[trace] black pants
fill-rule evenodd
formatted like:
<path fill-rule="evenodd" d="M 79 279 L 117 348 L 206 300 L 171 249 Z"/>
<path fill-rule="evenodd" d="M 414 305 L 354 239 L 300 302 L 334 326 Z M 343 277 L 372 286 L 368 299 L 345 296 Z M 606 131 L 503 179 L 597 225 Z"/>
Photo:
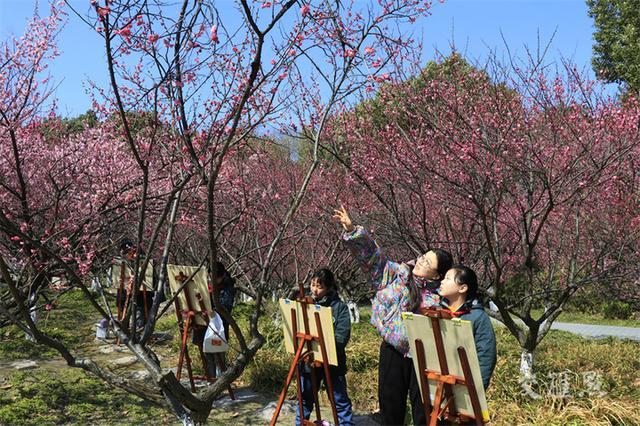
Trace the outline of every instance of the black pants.
<path fill-rule="evenodd" d="M 378 379 L 378 396 L 382 420 L 384 425 L 404 425 L 407 395 L 410 399 L 412 408 L 413 425 L 425 425 L 426 421 L 418 383 L 413 366 L 412 359 L 405 356 L 391 345 L 383 341 L 380 348 Z"/>
<path fill-rule="evenodd" d="M 224 332 L 224 335 L 227 341 L 228 344 L 229 340 L 229 324 L 225 319 L 221 318 L 222 320 Z"/>

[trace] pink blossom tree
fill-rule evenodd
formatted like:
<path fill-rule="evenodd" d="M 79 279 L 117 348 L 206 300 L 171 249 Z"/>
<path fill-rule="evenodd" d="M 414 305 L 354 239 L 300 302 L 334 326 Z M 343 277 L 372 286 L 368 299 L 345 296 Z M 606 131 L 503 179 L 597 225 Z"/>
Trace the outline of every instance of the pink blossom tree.
<path fill-rule="evenodd" d="M 480 273 L 485 292 L 499 309 L 493 315 L 507 326 L 522 347 L 521 371 L 528 384 L 533 377 L 533 353 L 570 297 L 579 289 L 597 284 L 613 285 L 633 274 L 638 253 L 637 209 L 636 177 L 630 170 L 629 158 L 635 158 L 639 148 L 637 102 L 622 103 L 602 95 L 598 88 L 578 74 L 570 65 L 556 74 L 545 72 L 540 62 L 512 68 L 494 62 L 492 72 L 475 70 L 455 55 L 434 69 L 429 68 L 414 80 L 382 87 L 374 102 L 365 103 L 358 110 L 340 117 L 324 147 L 347 168 L 358 185 L 372 194 L 378 202 L 368 210 L 366 222 L 396 240 L 385 242 L 401 256 L 410 257 L 431 247 L 448 247 L 457 260 L 471 265 Z M 542 308 L 544 313 L 536 319 L 531 315 L 534 308 Z"/>
<path fill-rule="evenodd" d="M 93 84 L 93 104 L 99 123 L 74 134 L 62 131 L 51 106 L 43 108 L 52 91 L 38 84 L 48 59 L 55 55 L 55 36 L 63 11 L 54 5 L 49 19 L 34 18 L 26 37 L 4 43 L 1 49 L 2 103 L 0 109 L 1 184 L 0 231 L 3 236 L 0 257 L 0 271 L 9 291 L 2 295 L 1 316 L 31 334 L 37 342 L 55 348 L 70 366 L 85 369 L 112 384 L 169 409 L 185 423 L 205 422 L 215 398 L 239 375 L 265 341 L 257 324 L 276 275 L 290 277 L 289 258 L 313 219 L 310 189 L 319 166 L 318 143 L 325 133 L 328 118 L 361 89 L 372 88 L 391 77 L 411 49 L 394 22 L 411 21 L 428 13 L 429 2 L 407 0 L 371 3 L 311 2 L 293 0 L 270 2 L 239 0 L 234 8 L 217 8 L 216 2 L 186 0 L 177 5 L 135 0 L 91 1 L 87 10 L 72 10 L 70 19 L 83 19 L 103 42 L 109 79 L 108 88 Z M 231 261 L 256 299 L 248 330 L 242 329 L 214 296 L 215 309 L 229 322 L 239 349 L 225 373 L 198 395 L 182 385 L 166 365 L 162 365 L 149 342 L 157 320 L 168 311 L 160 303 L 168 261 L 187 260 L 210 267 L 219 258 Z M 152 381 L 144 383 L 113 373 L 89 358 L 73 352 L 64 343 L 47 335 L 29 316 L 25 289 L 46 288 L 46 277 L 64 272 L 71 286 L 82 290 L 91 306 L 109 321 L 117 336 L 148 370 Z M 158 259 L 159 278 L 148 321 L 142 334 L 136 333 L 136 306 L 133 300 L 122 322 L 116 318 L 105 298 L 92 295 L 87 286 L 88 273 L 97 273 L 110 260 L 122 236 L 133 236 L 138 249 L 133 266 L 137 286 L 152 257 Z M 297 164 L 270 147 L 283 136 L 303 137 L 311 142 L 310 157 Z M 309 206 L 300 221 L 297 215 Z"/>

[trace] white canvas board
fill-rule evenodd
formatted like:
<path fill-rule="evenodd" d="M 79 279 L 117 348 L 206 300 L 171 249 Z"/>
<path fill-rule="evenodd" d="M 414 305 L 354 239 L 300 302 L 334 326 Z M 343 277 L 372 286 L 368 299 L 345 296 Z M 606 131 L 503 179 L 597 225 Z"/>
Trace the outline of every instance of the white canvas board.
<path fill-rule="evenodd" d="M 294 338 L 292 316 L 292 308 L 296 314 L 298 331 L 308 333 L 317 337 L 318 333 L 315 317 L 315 313 L 319 314 L 324 339 L 327 353 L 328 363 L 337 367 L 338 364 L 331 308 L 312 304 L 307 304 L 306 308 L 309 321 L 309 330 L 305 330 L 302 314 L 302 304 L 298 301 L 286 299 L 279 299 L 279 303 L 283 319 L 283 327 L 285 348 L 288 353 L 295 354 L 294 345 Z M 324 361 L 318 340 L 312 342 L 312 349 L 315 360 Z"/>
<path fill-rule="evenodd" d="M 133 272 L 127 261 L 117 258 L 119 259 L 114 259 L 111 269 L 112 286 L 119 289 L 122 278 L 123 285 L 125 289 L 128 288 L 130 278 L 133 276 Z M 144 278 L 143 284 L 148 291 L 153 291 L 153 261 L 150 259 Z M 141 262 L 140 267 L 143 266 Z"/>
<path fill-rule="evenodd" d="M 189 277 L 193 274 L 195 274 L 192 279 L 184 288 L 188 289 L 190 305 L 194 312 L 198 313 L 203 312 L 201 308 L 196 295 L 200 293 L 208 318 L 211 318 L 213 313 L 208 287 L 208 275 L 206 267 L 199 268 L 194 266 L 173 265 L 167 264 L 167 271 L 171 293 L 173 297 L 179 290 L 183 283 L 176 278 L 181 276 Z M 181 310 L 187 310 L 189 305 L 186 298 L 185 291 L 180 291 L 178 298 L 178 303 Z M 197 325 L 208 326 L 202 315 L 196 315 L 195 320 Z"/>
<path fill-rule="evenodd" d="M 454 319 L 439 319 L 449 374 L 460 377 L 464 376 L 457 350 L 459 346 L 465 349 L 469 362 L 474 383 L 485 423 L 489 421 L 489 412 L 480 371 L 471 322 L 456 318 Z M 431 318 L 421 315 L 405 312 L 402 315 L 408 335 L 410 346 L 410 353 L 412 357 L 415 371 L 419 372 L 418 362 L 416 358 L 415 339 L 421 339 L 425 350 L 426 368 L 441 373 Z M 467 388 L 462 385 L 454 385 L 453 388 L 456 407 L 459 413 L 472 417 L 474 416 L 473 409 Z M 436 390 L 436 382 L 429 379 L 429 389 L 431 402 L 433 403 Z"/>

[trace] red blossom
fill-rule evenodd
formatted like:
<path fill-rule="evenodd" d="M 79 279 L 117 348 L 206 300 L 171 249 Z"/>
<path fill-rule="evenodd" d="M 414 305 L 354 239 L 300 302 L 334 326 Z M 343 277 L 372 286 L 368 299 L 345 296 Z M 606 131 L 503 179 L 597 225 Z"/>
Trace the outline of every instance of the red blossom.
<path fill-rule="evenodd" d="M 219 39 L 218 40 L 217 29 L 217 25 L 213 25 L 210 29 L 210 40 L 214 43 L 218 43 Z"/>

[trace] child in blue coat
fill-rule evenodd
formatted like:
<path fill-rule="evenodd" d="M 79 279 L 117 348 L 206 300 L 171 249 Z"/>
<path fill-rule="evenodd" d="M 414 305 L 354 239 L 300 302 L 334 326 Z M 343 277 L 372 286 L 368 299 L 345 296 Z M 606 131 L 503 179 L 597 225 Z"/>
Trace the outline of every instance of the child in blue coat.
<path fill-rule="evenodd" d="M 346 356 L 345 349 L 350 337 L 351 322 L 348 307 L 339 297 L 337 293 L 337 285 L 333 274 L 329 269 L 323 268 L 314 273 L 311 283 L 311 295 L 317 305 L 331 307 L 338 362 L 338 366 L 329 366 L 339 424 L 347 426 L 353 425 L 352 403 L 347 393 L 346 372 Z M 308 420 L 312 411 L 314 402 L 311 378 L 311 368 L 315 368 L 318 387 L 324 378 L 324 369 L 320 367 L 311 367 L 305 366 L 301 375 L 304 418 Z M 300 412 L 296 416 L 296 424 L 301 425 Z"/>
<path fill-rule="evenodd" d="M 471 322 L 483 385 L 486 390 L 489 385 L 491 376 L 496 364 L 496 341 L 494 331 L 489 317 L 484 310 L 482 305 L 478 300 L 478 283 L 476 273 L 471 269 L 463 265 L 454 265 L 448 270 L 440 284 L 439 291 L 441 298 L 440 307 L 448 309 L 452 312 L 454 316 Z"/>

